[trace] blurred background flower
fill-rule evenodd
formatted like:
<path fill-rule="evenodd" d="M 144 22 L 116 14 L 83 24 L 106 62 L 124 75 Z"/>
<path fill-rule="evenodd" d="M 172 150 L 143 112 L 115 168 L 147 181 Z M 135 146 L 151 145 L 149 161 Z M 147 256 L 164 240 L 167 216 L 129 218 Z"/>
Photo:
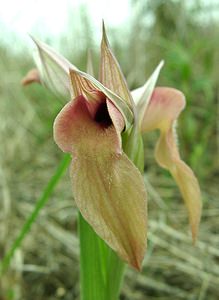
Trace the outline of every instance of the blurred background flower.
<path fill-rule="evenodd" d="M 166 62 L 160 76 L 159 85 L 172 86 L 183 91 L 187 99 L 187 106 L 178 123 L 178 133 L 181 141 L 180 150 L 185 161 L 192 167 L 200 181 L 202 190 L 204 207 L 199 239 L 195 248 L 192 245 L 187 226 L 187 215 L 175 183 L 166 171 L 155 166 L 153 151 L 157 133 L 147 135 L 145 157 L 145 180 L 149 195 L 149 245 L 142 273 L 137 275 L 131 269 L 127 274 L 121 299 L 130 300 L 157 299 L 203 299 L 217 300 L 219 291 L 219 268 L 217 264 L 219 253 L 219 207 L 218 203 L 219 155 L 218 151 L 219 141 L 219 80 L 219 1 L 173 1 L 150 0 L 94 1 L 43 1 L 23 0 L 17 1 L 8 0 L 0 3 L 0 68 L 1 72 L 0 91 L 0 190 L 1 194 L 0 209 L 0 258 L 7 251 L 25 220 L 32 210 L 40 193 L 49 179 L 62 155 L 54 144 L 52 134 L 52 125 L 55 117 L 63 105 L 63 101 L 37 84 L 24 88 L 20 84 L 21 79 L 32 66 L 32 42 L 28 36 L 28 32 L 54 47 L 84 71 L 86 66 L 87 48 L 91 48 L 95 63 L 97 62 L 101 30 L 101 19 L 104 18 L 107 28 L 110 42 L 126 76 L 130 89 L 141 86 L 162 58 Z M 76 211 L 72 198 L 68 175 L 66 174 L 22 245 L 17 251 L 9 272 L 0 280 L 0 299 L 37 299 L 73 299 L 79 299 L 78 272 L 78 246 L 76 222 Z M 95 64 L 96 73 L 99 66 Z"/>

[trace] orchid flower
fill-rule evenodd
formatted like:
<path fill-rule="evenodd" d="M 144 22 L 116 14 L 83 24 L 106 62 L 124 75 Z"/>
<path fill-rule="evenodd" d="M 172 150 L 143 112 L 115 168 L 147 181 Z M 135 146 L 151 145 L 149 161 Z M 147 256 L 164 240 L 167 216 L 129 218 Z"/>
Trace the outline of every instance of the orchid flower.
<path fill-rule="evenodd" d="M 140 269 L 146 248 L 147 228 L 147 195 L 141 173 L 132 161 L 132 155 L 126 155 L 131 148 L 133 153 L 138 153 L 138 139 L 142 134 L 156 129 L 160 129 L 160 137 L 156 145 L 155 156 L 157 161 L 160 166 L 169 170 L 178 185 L 188 210 L 193 240 L 196 239 L 201 212 L 201 201 L 199 185 L 194 173 L 181 159 L 178 151 L 175 124 L 180 113 L 185 106 L 185 99 L 181 92 L 173 88 L 161 87 L 155 88 L 156 81 L 164 62 L 160 63 L 144 86 L 134 91 L 130 92 L 120 67 L 111 49 L 103 25 L 103 33 L 101 47 L 100 72 L 98 80 L 94 78 L 91 63 L 88 74 L 81 71 L 47 45 L 34 39 L 37 49 L 37 61 L 38 71 L 34 70 L 30 71 L 24 79 L 22 84 L 27 84 L 35 81 L 40 82 L 56 93 L 63 95 L 67 100 L 71 99 L 58 114 L 54 123 L 54 139 L 61 150 L 72 154 L 72 163 L 70 169 L 71 182 L 76 204 L 82 215 L 100 237 L 125 261 L 136 269 Z M 126 135 L 126 148 L 121 136 Z"/>

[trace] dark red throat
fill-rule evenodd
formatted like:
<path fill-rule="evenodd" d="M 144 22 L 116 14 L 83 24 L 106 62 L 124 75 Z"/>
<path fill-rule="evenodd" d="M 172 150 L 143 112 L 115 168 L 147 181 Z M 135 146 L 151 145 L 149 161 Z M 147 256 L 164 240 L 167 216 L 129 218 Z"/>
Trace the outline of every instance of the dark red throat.
<path fill-rule="evenodd" d="M 102 125 L 107 128 L 108 127 L 112 125 L 112 121 L 109 114 L 106 102 L 103 102 L 102 104 L 101 102 L 95 114 L 94 119 L 96 122 Z"/>

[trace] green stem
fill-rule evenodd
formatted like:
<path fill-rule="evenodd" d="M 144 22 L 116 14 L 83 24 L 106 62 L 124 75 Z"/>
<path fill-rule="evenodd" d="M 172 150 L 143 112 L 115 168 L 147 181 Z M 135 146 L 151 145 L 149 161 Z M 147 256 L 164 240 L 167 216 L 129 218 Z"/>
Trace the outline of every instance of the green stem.
<path fill-rule="evenodd" d="M 28 233 L 30 231 L 31 227 L 36 220 L 42 208 L 44 207 L 57 184 L 61 178 L 70 162 L 71 159 L 69 155 L 66 154 L 58 166 L 55 173 L 51 178 L 49 182 L 43 192 L 41 196 L 38 200 L 35 206 L 33 211 L 24 224 L 19 233 L 16 239 L 9 250 L 4 257 L 0 265 L 0 275 L 1 275 L 6 271 L 7 271 L 9 265 L 17 248 L 19 248 L 24 239 Z"/>
<path fill-rule="evenodd" d="M 107 296 L 107 300 L 112 300 L 119 299 L 119 296 L 121 288 L 125 270 L 125 265 L 118 257 L 116 253 L 112 251 L 109 253 L 108 266 L 108 280 L 106 283 L 106 288 L 105 293 Z"/>
<path fill-rule="evenodd" d="M 108 253 L 108 248 L 105 244 L 96 234 L 90 226 L 84 219 L 79 212 L 79 225 L 80 247 L 80 281 L 81 291 L 80 300 L 104 300 L 106 275 L 106 264 Z"/>
<path fill-rule="evenodd" d="M 118 298 L 124 271 L 124 264 L 111 248 L 109 248 L 106 244 L 94 231 L 91 227 L 84 219 L 79 212 L 79 225 L 80 247 L 80 274 L 81 296 L 80 300 L 117 300 Z"/>

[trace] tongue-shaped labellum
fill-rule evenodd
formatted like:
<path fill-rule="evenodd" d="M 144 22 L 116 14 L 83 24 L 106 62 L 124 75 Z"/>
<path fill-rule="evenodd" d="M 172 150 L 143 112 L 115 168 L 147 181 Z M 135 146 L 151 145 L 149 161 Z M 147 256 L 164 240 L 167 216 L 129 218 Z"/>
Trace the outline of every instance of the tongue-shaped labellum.
<path fill-rule="evenodd" d="M 156 146 L 155 156 L 158 163 L 164 168 L 168 169 L 174 178 L 178 185 L 188 210 L 193 240 L 194 242 L 197 236 L 201 213 L 202 204 L 200 190 L 198 182 L 193 172 L 188 165 L 187 165 L 181 160 L 177 144 L 177 139 L 175 127 L 175 122 L 185 105 L 184 95 L 178 90 L 171 88 L 161 88 L 155 88 L 155 89 L 146 110 L 142 124 L 142 131 L 147 132 L 156 129 L 160 129 L 160 137 Z"/>
<path fill-rule="evenodd" d="M 67 104 L 62 110 L 57 117 L 54 124 L 54 137 L 57 144 L 63 151 L 71 153 L 73 158 L 70 172 L 73 191 L 76 204 L 83 216 L 96 232 L 110 247 L 116 251 L 121 258 L 137 269 L 140 269 L 146 247 L 147 208 L 146 207 L 146 194 L 143 180 L 139 171 L 123 152 L 121 146 L 120 136 L 119 132 L 124 128 L 124 122 L 121 114 L 109 99 L 108 101 L 102 94 L 98 101 L 87 101 L 84 96 L 80 96 Z"/>

